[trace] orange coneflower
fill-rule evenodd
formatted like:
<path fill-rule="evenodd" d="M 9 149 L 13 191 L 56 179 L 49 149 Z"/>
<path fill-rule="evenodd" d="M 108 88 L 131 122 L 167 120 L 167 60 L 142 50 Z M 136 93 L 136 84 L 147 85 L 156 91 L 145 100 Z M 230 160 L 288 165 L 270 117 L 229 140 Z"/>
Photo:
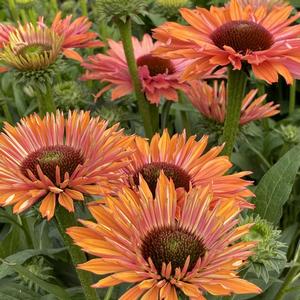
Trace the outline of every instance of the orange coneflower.
<path fill-rule="evenodd" d="M 202 294 L 206 292 L 216 295 L 223 295 L 257 293 L 261 291 L 257 286 L 236 276 L 239 269 L 251 254 L 251 250 L 256 244 L 252 242 L 240 242 L 239 239 L 249 231 L 251 224 L 237 227 L 239 209 L 233 201 L 219 202 L 211 211 L 210 206 L 212 196 L 208 187 L 192 190 L 186 196 L 180 218 L 175 217 L 178 203 L 174 183 L 161 173 L 156 190 L 155 199 L 145 181 L 141 178 L 141 183 L 138 194 L 129 189 L 125 189 L 119 195 L 119 199 L 107 198 L 107 206 L 91 206 L 90 211 L 98 223 L 80 220 L 85 227 L 71 227 L 67 231 L 77 245 L 87 252 L 98 257 L 80 265 L 80 269 L 107 276 L 96 283 L 94 287 L 99 288 L 117 285 L 123 282 L 128 282 L 135 285 L 121 296 L 119 300 L 154 299 L 164 299 L 177 300 L 180 292 L 194 299 L 206 299 Z"/>
<path fill-rule="evenodd" d="M 91 118 L 89 112 L 70 112 L 66 120 L 60 111 L 55 114 L 48 114 L 42 119 L 36 114 L 25 118 L 15 127 L 5 123 L 4 132 L 0 137 L 0 152 L 1 156 L 0 165 L 0 205 L 14 205 L 13 213 L 20 213 L 27 209 L 40 200 L 39 209 L 43 217 L 52 218 L 57 201 L 69 211 L 74 211 L 74 205 L 73 200 L 84 200 L 84 194 L 91 195 L 101 195 L 112 190 L 112 184 L 120 185 L 121 171 L 125 164 L 123 158 L 128 157 L 130 153 L 125 149 L 131 141 L 131 137 L 125 137 L 121 131 L 117 131 L 117 125 L 107 129 L 107 122 L 96 118 Z"/>
<path fill-rule="evenodd" d="M 225 83 L 223 81 L 219 86 L 217 81 L 215 81 L 212 87 L 203 81 L 190 81 L 190 87 L 187 91 L 187 95 L 191 102 L 198 110 L 202 115 L 219 123 L 224 123 L 226 113 L 227 95 Z M 268 95 L 265 94 L 255 99 L 258 89 L 253 89 L 247 94 L 243 100 L 241 110 L 240 125 L 243 125 L 252 121 L 261 119 L 273 116 L 279 113 L 279 104 L 274 105 L 274 102 L 269 102 L 264 105 L 264 101 Z"/>
<path fill-rule="evenodd" d="M 0 24 L 0 48 L 3 48 L 0 54 L 0 60 L 9 67 L 13 67 L 20 71 L 28 71 L 45 69 L 55 62 L 62 53 L 69 58 L 77 60 L 81 62 L 83 58 L 72 48 L 84 48 L 99 47 L 105 45 L 100 41 L 96 40 L 97 34 L 89 31 L 91 24 L 86 17 L 81 17 L 72 22 L 71 21 L 72 16 L 68 16 L 64 19 L 60 19 L 62 14 L 58 13 L 50 29 L 43 23 L 43 18 L 41 16 L 37 26 L 29 23 L 15 27 L 11 25 Z M 2 70 L 7 70 L 7 68 Z"/>
<path fill-rule="evenodd" d="M 300 12 L 289 18 L 293 8 L 292 6 L 275 7 L 269 12 L 266 6 L 262 6 L 257 9 L 249 5 L 245 7 L 241 6 L 237 0 L 232 0 L 227 7 L 211 7 L 209 11 L 203 8 L 198 8 L 193 10 L 184 8 L 180 10 L 183 17 L 189 25 L 185 26 L 174 23 L 166 23 L 155 30 L 154 37 L 164 43 L 160 48 L 156 50 L 156 54 L 169 59 L 181 58 L 196 59 L 196 61 L 187 67 L 183 74 L 183 79 L 196 79 L 199 71 L 214 66 L 223 66 L 232 65 L 234 69 L 240 70 L 245 63 L 251 66 L 255 76 L 270 83 L 277 82 L 279 74 L 283 76 L 288 83 L 292 83 L 294 77 L 300 77 L 300 25 L 290 25 L 300 17 Z"/>
<path fill-rule="evenodd" d="M 139 174 L 143 176 L 154 195 L 158 177 L 161 170 L 163 170 L 166 176 L 172 179 L 179 194 L 184 191 L 189 191 L 191 187 L 199 187 L 211 184 L 214 195 L 214 202 L 221 198 L 235 198 L 239 206 L 252 208 L 254 206 L 245 200 L 245 197 L 254 196 L 246 187 L 252 183 L 241 178 L 251 172 L 242 172 L 229 175 L 225 175 L 232 166 L 232 164 L 226 156 L 218 156 L 222 150 L 224 146 L 217 146 L 204 153 L 208 140 L 208 136 L 203 136 L 200 141 L 196 141 L 196 137 L 192 136 L 188 140 L 185 133 L 181 134 L 176 134 L 171 137 L 166 129 L 161 137 L 159 134 L 154 135 L 150 143 L 145 139 L 141 137 L 136 137 L 132 146 L 133 152 L 130 163 L 124 170 L 128 177 L 127 184 L 131 186 L 137 186 L 139 183 Z"/>

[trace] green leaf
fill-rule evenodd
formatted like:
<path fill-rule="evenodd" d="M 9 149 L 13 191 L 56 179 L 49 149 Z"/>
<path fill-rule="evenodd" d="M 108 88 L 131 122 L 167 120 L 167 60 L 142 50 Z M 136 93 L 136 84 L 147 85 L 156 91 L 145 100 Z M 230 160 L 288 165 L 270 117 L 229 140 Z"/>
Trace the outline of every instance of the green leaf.
<path fill-rule="evenodd" d="M 13 264 L 3 260 L 3 264 L 6 264 L 16 272 L 20 275 L 25 277 L 29 279 L 33 282 L 36 283 L 39 287 L 43 289 L 49 293 L 55 295 L 58 299 L 67 300 L 71 300 L 71 299 L 67 292 L 61 287 L 57 285 L 50 283 L 47 282 L 41 279 L 31 272 L 26 268 L 18 264 Z"/>
<path fill-rule="evenodd" d="M 46 255 L 51 257 L 55 254 L 65 250 L 65 248 L 59 248 L 55 249 L 46 249 L 40 250 L 30 249 L 18 252 L 5 258 L 5 261 L 9 263 L 20 264 L 24 263 L 27 260 L 32 257 L 40 255 Z M 7 263 L 2 263 L 0 266 L 0 279 L 1 279 L 15 272 L 14 271 Z"/>
<path fill-rule="evenodd" d="M 282 208 L 290 196 L 297 172 L 300 166 L 300 147 L 298 144 L 289 151 L 274 165 L 273 165 L 263 177 L 259 183 L 255 191 L 256 197 L 253 202 L 256 206 L 255 212 L 259 214 L 263 218 L 275 224 L 279 222 L 282 214 Z"/>
<path fill-rule="evenodd" d="M 1 280 L 0 283 L 0 299 L 11 300 L 39 300 L 41 296 L 38 294 L 30 290 L 26 287 L 20 284 L 15 283 L 10 280 Z"/>

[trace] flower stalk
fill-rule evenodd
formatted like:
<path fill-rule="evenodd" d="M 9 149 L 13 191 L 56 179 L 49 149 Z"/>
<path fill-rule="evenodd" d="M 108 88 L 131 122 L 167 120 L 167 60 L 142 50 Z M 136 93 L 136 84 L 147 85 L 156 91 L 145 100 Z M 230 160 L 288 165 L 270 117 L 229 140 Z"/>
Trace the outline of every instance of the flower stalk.
<path fill-rule="evenodd" d="M 223 141 L 225 142 L 225 146 L 223 150 L 223 154 L 229 157 L 231 156 L 238 131 L 240 118 L 242 102 L 244 97 L 247 81 L 247 75 L 243 71 L 237 70 L 233 70 L 232 68 L 228 68 L 227 100 L 228 99 L 223 134 Z"/>
<path fill-rule="evenodd" d="M 180 111 L 180 115 L 182 120 L 183 128 L 185 129 L 187 136 L 190 136 L 191 134 L 191 127 L 187 111 L 181 110 Z M 184 105 L 185 101 L 185 97 L 183 92 L 182 91 L 178 91 L 178 95 L 179 101 L 180 104 Z"/>
<path fill-rule="evenodd" d="M 292 85 L 290 87 L 289 104 L 289 115 L 290 115 L 295 111 L 296 97 L 296 89 L 297 83 L 296 85 L 297 81 L 295 80 L 294 80 Z"/>
<path fill-rule="evenodd" d="M 298 249 L 295 255 L 294 264 L 293 268 L 292 266 L 288 273 L 285 280 L 282 285 L 274 300 L 280 300 L 284 299 L 285 294 L 290 291 L 290 286 L 294 281 L 297 277 L 298 274 L 300 274 L 300 246 L 298 246 Z"/>
<path fill-rule="evenodd" d="M 50 112 L 55 112 L 56 108 L 53 97 L 52 90 L 50 83 L 47 82 L 46 84 L 46 88 L 47 89 L 43 90 L 38 86 L 36 86 L 37 98 L 38 106 L 40 115 L 42 116 L 46 115 L 47 112 L 52 113 Z"/>
<path fill-rule="evenodd" d="M 131 76 L 138 105 L 139 111 L 141 114 L 144 124 L 145 134 L 148 138 L 152 137 L 155 131 L 155 128 L 150 117 L 151 113 L 150 109 L 151 109 L 150 104 L 145 97 L 144 92 L 143 94 L 141 83 L 138 75 L 138 71 L 135 56 L 134 58 L 134 53 L 132 41 L 132 36 L 131 19 L 128 17 L 125 23 L 121 20 L 119 20 L 116 22 L 119 29 L 122 41 L 127 62 L 129 70 Z"/>
<path fill-rule="evenodd" d="M 87 0 L 80 0 L 80 5 L 82 13 L 83 16 L 87 16 L 88 15 Z"/>
<path fill-rule="evenodd" d="M 65 244 L 68 248 L 69 253 L 81 284 L 83 291 L 86 300 L 99 300 L 95 289 L 91 287 L 92 283 L 93 283 L 91 274 L 85 271 L 77 269 L 76 266 L 79 264 L 86 262 L 86 258 L 85 253 L 81 251 L 79 247 L 73 244 L 72 240 L 66 233 L 66 229 L 77 224 L 73 213 L 69 213 L 66 209 L 61 206 L 58 206 L 55 213 L 55 217 L 58 225 L 58 228 L 60 232 Z"/>

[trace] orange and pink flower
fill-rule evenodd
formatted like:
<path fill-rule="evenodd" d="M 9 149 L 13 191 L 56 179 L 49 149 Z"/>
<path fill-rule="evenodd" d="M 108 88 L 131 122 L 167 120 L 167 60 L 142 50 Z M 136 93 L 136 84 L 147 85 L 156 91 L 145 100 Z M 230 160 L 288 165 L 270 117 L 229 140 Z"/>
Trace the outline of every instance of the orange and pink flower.
<path fill-rule="evenodd" d="M 169 22 L 157 28 L 154 35 L 163 45 L 155 51 L 156 55 L 168 59 L 176 59 L 180 58 L 195 59 L 183 72 L 182 79 L 198 79 L 197 70 L 203 70 L 218 66 L 231 66 L 239 71 L 245 63 L 251 66 L 255 76 L 269 83 L 278 82 L 278 75 L 282 75 L 289 84 L 296 78 L 300 78 L 300 25 L 290 25 L 300 18 L 300 12 L 290 17 L 293 10 L 292 6 L 273 7 L 270 12 L 266 6 L 254 7 L 240 5 L 238 0 L 232 0 L 227 7 L 212 7 L 208 10 L 199 8 L 193 10 L 185 8 L 181 9 L 181 15 L 189 25 L 187 26 Z"/>
<path fill-rule="evenodd" d="M 275 6 L 287 6 L 288 4 L 288 0 L 238 0 L 240 5 L 243 7 L 245 7 L 249 5 L 255 8 L 259 8 L 260 6 L 264 6 L 268 8 L 270 11 Z"/>
<path fill-rule="evenodd" d="M 126 164 L 125 159 L 129 157 L 130 153 L 127 149 L 133 138 L 124 136 L 122 130 L 117 130 L 117 125 L 107 129 L 107 122 L 96 118 L 91 118 L 89 112 L 70 112 L 66 120 L 62 112 L 57 111 L 56 115 L 48 114 L 42 119 L 36 114 L 23 118 L 16 128 L 6 123 L 0 137 L 0 152 L 1 156 L 0 165 L 0 206 L 14 205 L 13 213 L 21 213 L 36 203 L 40 201 L 39 212 L 49 220 L 53 217 L 57 201 L 70 212 L 74 212 L 74 205 L 73 200 L 84 201 L 84 195 L 103 195 L 117 189 L 121 185 L 122 169 Z"/>
<path fill-rule="evenodd" d="M 100 205 L 90 206 L 90 210 L 97 223 L 81 220 L 84 227 L 71 227 L 67 231 L 77 245 L 81 247 L 84 251 L 97 257 L 85 263 L 79 265 L 79 269 L 106 276 L 94 285 L 95 289 L 118 285 L 124 282 L 134 284 L 118 299 L 122 300 L 153 299 L 161 299 L 178 300 L 179 291 L 192 299 L 206 300 L 203 294 L 207 292 L 218 296 L 223 295 L 261 293 L 260 288 L 249 282 L 238 277 L 238 271 L 246 262 L 256 242 L 241 242 L 240 238 L 248 233 L 251 224 L 236 227 L 240 210 L 234 201 L 220 202 L 211 210 L 212 191 L 207 187 L 192 190 L 186 194 L 181 216 L 176 216 L 178 201 L 174 183 L 161 172 L 154 197 L 147 184 L 142 177 L 138 193 L 125 187 L 117 199 L 110 197 L 106 199 L 107 205 Z"/>
<path fill-rule="evenodd" d="M 101 47 L 105 44 L 97 39 L 98 33 L 89 31 L 93 23 L 89 21 L 87 17 L 83 16 L 76 19 L 72 22 L 72 15 L 68 15 L 66 18 L 62 19 L 60 11 L 56 16 L 51 25 L 51 29 L 59 35 L 64 37 L 63 45 L 62 46 L 64 55 L 69 58 L 77 60 L 81 62 L 83 61 L 81 56 L 77 52 L 72 49 L 75 48 L 90 48 Z"/>
<path fill-rule="evenodd" d="M 168 100 L 175 101 L 178 99 L 177 90 L 186 88 L 186 84 L 179 82 L 181 72 L 187 64 L 186 60 L 179 59 L 173 60 L 165 59 L 153 56 L 151 52 L 159 46 L 159 43 L 153 43 L 151 36 L 146 34 L 141 41 L 134 37 L 132 38 L 134 53 L 143 90 L 149 102 L 157 104 L 160 102 L 161 96 Z M 81 65 L 87 70 L 85 74 L 82 78 L 84 80 L 96 80 L 109 83 L 106 87 L 101 90 L 96 96 L 97 99 L 104 92 L 112 88 L 112 94 L 111 99 L 115 100 L 123 96 L 133 93 L 133 86 L 126 59 L 123 48 L 122 42 L 116 42 L 110 39 L 108 43 L 110 48 L 107 52 L 107 55 L 103 54 L 99 54 L 91 56 Z"/>
<path fill-rule="evenodd" d="M 188 98 L 195 107 L 202 115 L 219 123 L 224 123 L 226 114 L 227 94 L 226 87 L 223 80 L 220 85 L 216 80 L 213 84 L 213 87 L 202 81 L 190 81 L 190 87 L 187 91 Z M 279 108 L 279 104 L 275 105 L 274 102 L 270 102 L 263 104 L 268 94 L 265 94 L 255 99 L 258 90 L 253 88 L 245 97 L 242 103 L 240 121 L 240 125 L 243 125 L 252 121 L 274 116 L 280 112 Z"/>
<path fill-rule="evenodd" d="M 128 186 L 135 187 L 139 185 L 139 175 L 141 174 L 151 190 L 154 194 L 160 171 L 164 171 L 165 175 L 173 180 L 177 191 L 178 195 L 195 187 L 202 187 L 210 184 L 215 197 L 211 203 L 215 203 L 222 198 L 228 198 L 235 199 L 237 206 L 249 208 L 253 208 L 253 204 L 249 203 L 245 198 L 253 196 L 253 193 L 246 188 L 253 182 L 242 179 L 242 177 L 250 174 L 252 172 L 243 172 L 227 175 L 225 174 L 231 169 L 232 165 L 227 156 L 219 156 L 224 146 L 213 147 L 205 153 L 208 141 L 208 136 L 203 136 L 201 140 L 197 141 L 195 135 L 187 139 L 185 133 L 181 134 L 175 134 L 171 138 L 167 130 L 164 130 L 163 135 L 155 134 L 149 143 L 147 140 L 141 137 L 136 137 L 132 146 L 133 153 L 130 162 L 124 170 L 127 175 L 126 183 Z"/>
<path fill-rule="evenodd" d="M 11 50 L 9 54 L 10 58 L 9 61 L 13 61 L 13 55 L 19 56 L 18 49 L 23 48 L 37 48 L 42 49 L 45 56 L 48 49 L 44 49 L 45 47 L 52 48 L 55 41 L 62 40 L 58 53 L 62 53 L 67 57 L 82 62 L 83 60 L 80 54 L 73 49 L 76 48 L 87 48 L 100 47 L 105 46 L 103 42 L 97 40 L 97 33 L 89 31 L 92 25 L 88 18 L 83 16 L 76 19 L 72 22 L 72 16 L 70 15 L 63 19 L 62 20 L 60 11 L 55 17 L 50 28 L 45 25 L 43 17 L 39 17 L 39 20 L 37 26 L 30 23 L 27 23 L 23 25 L 20 24 L 16 27 L 12 25 L 0 24 L 0 48 L 4 48 Z M 30 53 L 23 53 L 19 61 L 26 60 L 31 61 Z M 36 56 L 41 55 L 39 51 Z M 15 44 L 17 44 L 17 50 L 15 48 Z M 7 68 L 3 70 L 4 72 Z"/>

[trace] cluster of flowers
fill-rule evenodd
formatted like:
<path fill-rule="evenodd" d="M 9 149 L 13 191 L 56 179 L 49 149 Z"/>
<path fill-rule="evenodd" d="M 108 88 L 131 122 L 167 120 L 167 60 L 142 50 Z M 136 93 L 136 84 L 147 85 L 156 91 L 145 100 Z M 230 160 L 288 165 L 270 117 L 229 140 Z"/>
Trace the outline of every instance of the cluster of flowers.
<path fill-rule="evenodd" d="M 184 91 L 196 109 L 203 115 L 220 123 L 224 123 L 227 99 L 225 82 L 215 83 L 212 89 L 205 80 L 215 78 L 226 78 L 225 69 L 219 69 L 220 66 L 230 66 L 238 70 L 250 65 L 256 78 L 272 83 L 278 81 L 278 74 L 282 75 L 289 84 L 293 78 L 299 76 L 299 52 L 294 50 L 299 46 L 299 25 L 288 26 L 299 18 L 299 13 L 289 18 L 293 8 L 280 1 L 271 11 L 267 5 L 247 5 L 242 1 L 232 0 L 226 7 L 211 7 L 210 12 L 203 8 L 191 9 L 184 8 L 180 10 L 182 17 L 190 25 L 186 26 L 171 22 L 166 23 L 154 30 L 154 37 L 160 41 L 154 43 L 150 35 L 145 34 L 141 41 L 134 37 L 132 39 L 138 72 L 142 87 L 147 99 L 150 103 L 158 105 L 161 98 L 171 101 L 178 101 L 178 90 Z M 89 31 L 91 24 L 85 16 L 71 21 L 72 15 L 62 19 L 60 12 L 55 18 L 50 27 L 46 26 L 41 17 L 36 26 L 29 24 L 16 26 L 0 24 L 0 47 L 4 49 L 0 54 L 0 59 L 7 65 L 1 67 L 2 72 L 12 68 L 22 71 L 45 69 L 50 66 L 63 54 L 67 57 L 80 61 L 86 72 L 81 79 L 98 81 L 108 83 L 94 98 L 98 99 L 105 91 L 112 90 L 111 101 L 133 93 L 133 85 L 124 52 L 122 42 L 107 40 L 109 50 L 104 54 L 93 55 L 84 60 L 74 48 L 100 47 L 105 45 L 97 39 L 97 34 Z M 243 103 L 241 124 L 275 115 L 279 112 L 278 107 L 271 102 L 265 104 L 265 94 L 255 100 L 256 90 L 252 90 L 245 98 Z"/>
<path fill-rule="evenodd" d="M 79 220 L 85 226 L 68 228 L 68 233 L 83 250 L 99 257 L 82 264 L 79 268 L 99 274 L 111 274 L 98 282 L 94 287 L 104 287 L 126 282 L 138 283 L 123 295 L 121 299 L 137 299 L 142 295 L 147 299 L 156 299 L 158 294 L 167 299 L 176 299 L 177 288 L 188 296 L 204 300 L 203 291 L 218 295 L 229 295 L 233 293 L 258 293 L 261 289 L 237 276 L 238 270 L 252 253 L 255 241 L 237 241 L 248 232 L 252 224 L 237 226 L 240 210 L 254 207 L 245 198 L 253 195 L 247 188 L 252 182 L 242 179 L 248 172 L 225 175 L 232 165 L 226 156 L 219 156 L 223 146 L 215 147 L 205 152 L 208 137 L 204 136 L 199 142 L 193 136 L 187 139 L 185 133 L 171 136 L 165 130 L 162 136 L 156 134 L 149 143 L 145 138 L 134 136 L 125 136 L 118 126 L 107 128 L 107 122 L 90 116 L 88 112 L 70 112 L 66 119 L 61 111 L 41 118 L 37 114 L 24 118 L 16 127 L 6 124 L 0 138 L 0 201 L 1 205 L 13 205 L 13 213 L 20 213 L 38 203 L 41 214 L 49 220 L 53 217 L 57 203 L 72 213 L 75 209 L 74 201 L 84 201 L 84 195 L 94 195 L 104 197 L 86 204 L 97 222 Z"/>
<path fill-rule="evenodd" d="M 154 135 L 150 142 L 141 137 L 125 135 L 116 125 L 108 129 L 107 123 L 99 118 L 92 118 L 88 112 L 70 112 L 66 119 L 61 111 L 41 117 L 36 114 L 24 118 L 14 127 L 6 123 L 0 137 L 0 202 L 2 206 L 13 205 L 13 213 L 20 213 L 38 203 L 41 215 L 49 220 L 54 216 L 57 202 L 71 213 L 75 211 L 74 201 L 84 201 L 97 222 L 81 220 L 83 227 L 69 227 L 68 233 L 83 250 L 98 257 L 80 265 L 81 269 L 108 276 L 96 283 L 95 287 L 113 286 L 123 282 L 136 283 L 120 299 L 177 299 L 180 292 L 193 299 L 205 299 L 206 292 L 216 295 L 259 293 L 261 289 L 237 276 L 239 268 L 245 264 L 257 243 L 239 239 L 247 234 L 252 224 L 237 226 L 239 213 L 246 208 L 254 208 L 245 198 L 253 196 L 248 187 L 251 183 L 243 178 L 248 172 L 225 175 L 232 165 L 227 156 L 219 156 L 224 146 L 218 146 L 206 151 L 208 139 L 205 135 L 199 142 L 194 135 L 187 139 L 185 133 L 170 136 L 167 131 Z M 289 84 L 299 74 L 300 25 L 289 26 L 300 17 L 300 12 L 289 19 L 292 7 L 285 5 L 275 7 L 243 5 L 242 1 L 232 0 L 229 5 L 220 8 L 212 6 L 209 11 L 202 8 L 181 10 L 182 16 L 189 25 L 167 23 L 154 30 L 154 37 L 160 41 L 154 43 L 148 34 L 140 41 L 133 37 L 136 62 L 144 93 L 151 103 L 158 104 L 161 97 L 171 101 L 177 101 L 177 90 L 185 91 L 194 105 L 203 115 L 222 123 L 226 114 L 226 82 L 210 86 L 203 80 L 227 76 L 219 66 L 228 66 L 240 70 L 250 66 L 255 76 L 270 83 L 277 81 L 280 73 Z M 89 31 L 91 24 L 85 16 L 71 22 L 71 15 L 63 20 L 59 13 L 49 28 L 41 18 L 37 23 L 14 26 L 1 24 L 0 29 L 0 60 L 6 64 L 2 71 L 12 68 L 25 72 L 49 68 L 61 55 L 79 61 L 87 71 L 83 79 L 110 83 L 95 96 L 112 89 L 112 100 L 134 92 L 122 44 L 111 40 L 106 54 L 96 54 L 85 60 L 73 48 L 100 47 L 104 44 L 96 39 L 96 34 Z M 266 94 L 254 100 L 257 90 L 251 90 L 244 99 L 240 124 L 276 114 L 278 106 L 271 103 L 263 104 Z M 87 203 L 85 195 L 103 197 L 99 200 Z"/>

